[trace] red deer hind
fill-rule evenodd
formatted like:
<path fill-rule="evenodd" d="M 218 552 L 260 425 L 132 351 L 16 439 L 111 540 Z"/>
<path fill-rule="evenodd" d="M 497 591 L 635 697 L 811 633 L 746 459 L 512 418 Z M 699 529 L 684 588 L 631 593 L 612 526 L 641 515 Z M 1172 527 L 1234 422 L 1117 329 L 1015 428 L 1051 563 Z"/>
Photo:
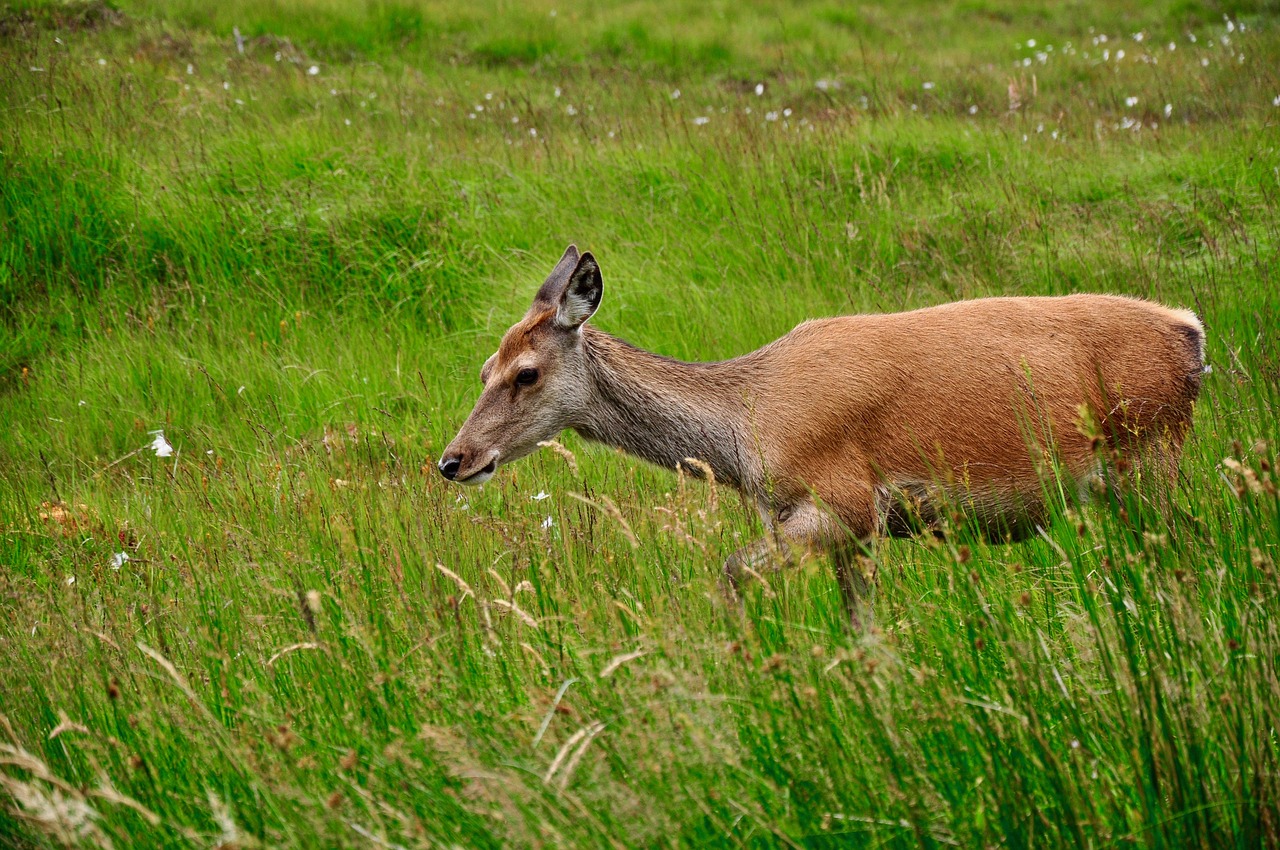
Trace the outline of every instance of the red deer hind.
<path fill-rule="evenodd" d="M 855 625 L 866 580 L 852 560 L 860 544 L 876 534 L 903 535 L 935 523 L 942 503 L 962 503 L 997 537 L 1014 538 L 1032 528 L 1044 510 L 1042 466 L 1034 443 L 1050 443 L 1061 470 L 1081 483 L 1098 473 L 1098 460 L 1090 439 L 1077 427 L 1086 406 L 1104 436 L 1155 458 L 1172 473 L 1190 424 L 1204 363 L 1204 328 L 1193 313 L 1127 297 L 1083 294 L 1060 297 L 1002 297 L 965 301 L 896 314 L 858 315 L 807 321 L 759 350 L 722 362 L 685 363 L 644 351 L 586 324 L 602 302 L 603 282 L 596 259 L 570 246 L 538 292 L 526 316 L 509 329 L 479 374 L 484 387 L 474 409 L 438 463 L 444 478 L 477 485 L 491 479 L 498 466 L 519 459 L 567 428 L 670 469 L 694 457 L 756 504 L 772 534 L 732 555 L 724 567 L 733 584 L 777 560 L 773 552 L 795 546 L 833 552 L 840 587 Z"/>

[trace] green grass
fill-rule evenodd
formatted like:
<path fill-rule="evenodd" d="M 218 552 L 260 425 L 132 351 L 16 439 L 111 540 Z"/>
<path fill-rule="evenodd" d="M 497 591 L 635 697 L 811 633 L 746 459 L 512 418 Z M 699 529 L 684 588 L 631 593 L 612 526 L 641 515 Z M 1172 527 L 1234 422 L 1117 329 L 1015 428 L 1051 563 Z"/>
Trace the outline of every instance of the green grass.
<path fill-rule="evenodd" d="M 1271 3 L 892 4 L 379 2 L 46 4 L 21 1 L 0 10 L 0 847 L 502 846 L 1280 847 L 1280 508 L 1274 483 L 1280 400 L 1280 17 Z M 714 360 L 747 351 L 815 315 L 898 309 L 996 293 L 1122 292 L 1197 309 L 1208 328 L 1210 373 L 1169 513 L 1142 486 L 1057 510 L 1041 538 L 1014 546 L 987 546 L 957 522 L 944 539 L 879 543 L 875 630 L 849 635 L 830 566 L 812 561 L 752 589 L 740 610 L 717 589 L 722 559 L 761 529 L 736 498 L 565 435 L 577 466 L 548 451 L 506 469 L 480 492 L 447 486 L 432 466 L 475 400 L 479 367 L 569 241 L 599 257 L 607 285 L 598 325 L 670 356 Z M 160 428 L 178 451 L 164 460 L 145 448 Z M 616 502 L 627 527 L 572 495 Z"/>

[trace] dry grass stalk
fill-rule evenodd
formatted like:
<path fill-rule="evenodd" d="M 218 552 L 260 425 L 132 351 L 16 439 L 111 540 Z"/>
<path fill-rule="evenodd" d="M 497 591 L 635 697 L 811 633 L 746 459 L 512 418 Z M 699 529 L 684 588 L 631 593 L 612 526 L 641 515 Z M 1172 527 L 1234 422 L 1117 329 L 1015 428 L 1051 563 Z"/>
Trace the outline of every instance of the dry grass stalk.
<path fill-rule="evenodd" d="M 464 597 L 469 596 L 476 597 L 469 584 L 458 575 L 443 565 L 437 562 L 436 568 L 456 583 Z"/>
<path fill-rule="evenodd" d="M 274 654 L 267 662 L 266 667 L 271 668 L 277 660 L 286 655 L 299 650 L 308 650 L 320 648 L 320 644 L 315 642 L 304 642 L 291 645 L 283 648 Z"/>
<path fill-rule="evenodd" d="M 607 678 L 622 665 L 632 660 L 634 660 L 648 654 L 648 650 L 638 650 L 633 652 L 621 654 L 613 657 L 599 673 L 599 679 Z"/>
<path fill-rule="evenodd" d="M 538 621 L 533 617 L 515 604 L 506 600 L 500 599 L 493 599 L 492 604 L 515 615 L 523 622 L 527 625 L 535 629 L 540 628 Z"/>
<path fill-rule="evenodd" d="M 561 790 L 565 788 L 573 771 L 590 741 L 605 728 L 604 724 L 597 721 L 581 728 L 568 738 L 558 752 L 544 776 L 544 783 L 550 783 L 562 765 L 572 752 L 572 757 L 565 766 L 565 770 L 560 779 L 559 786 Z"/>
<path fill-rule="evenodd" d="M 575 455 L 568 449 L 556 440 L 539 441 L 537 445 L 541 447 L 550 448 L 565 459 L 571 470 L 575 475 L 579 475 L 579 467 Z"/>
<path fill-rule="evenodd" d="M 566 494 L 607 514 L 617 522 L 633 549 L 638 549 L 640 545 L 639 540 L 615 503 L 606 496 L 601 496 L 599 502 L 580 494 L 571 492 Z"/>

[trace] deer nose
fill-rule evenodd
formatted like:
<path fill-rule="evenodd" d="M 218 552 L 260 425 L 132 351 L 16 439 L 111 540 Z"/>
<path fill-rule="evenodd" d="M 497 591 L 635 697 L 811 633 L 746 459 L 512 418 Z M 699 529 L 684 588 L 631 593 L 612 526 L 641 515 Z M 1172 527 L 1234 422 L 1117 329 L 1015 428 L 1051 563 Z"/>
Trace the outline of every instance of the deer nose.
<path fill-rule="evenodd" d="M 442 458 L 438 465 L 439 472 L 447 479 L 451 481 L 455 479 L 460 468 L 462 459 L 461 455 L 454 455 L 456 456 Z"/>

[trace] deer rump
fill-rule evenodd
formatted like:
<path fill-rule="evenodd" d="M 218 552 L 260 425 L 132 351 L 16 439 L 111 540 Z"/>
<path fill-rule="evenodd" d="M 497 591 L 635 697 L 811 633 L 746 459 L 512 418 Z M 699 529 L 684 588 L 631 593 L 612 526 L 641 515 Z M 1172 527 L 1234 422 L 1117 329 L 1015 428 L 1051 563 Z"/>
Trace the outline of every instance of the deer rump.
<path fill-rule="evenodd" d="M 906 537 L 936 525 L 943 505 L 961 506 L 996 539 L 1020 538 L 1034 529 L 1044 510 L 1043 488 L 1050 458 L 1071 478 L 1084 483 L 1098 471 L 1097 440 L 1137 453 L 1157 469 L 1173 475 L 1200 385 L 1205 335 L 1193 313 L 1116 295 L 979 299 L 897 314 L 854 316 L 808 321 L 769 346 L 739 359 L 738 368 L 755 373 L 756 392 L 747 402 L 753 435 L 777 502 L 786 505 L 809 496 L 826 505 L 855 537 L 875 533 Z"/>

